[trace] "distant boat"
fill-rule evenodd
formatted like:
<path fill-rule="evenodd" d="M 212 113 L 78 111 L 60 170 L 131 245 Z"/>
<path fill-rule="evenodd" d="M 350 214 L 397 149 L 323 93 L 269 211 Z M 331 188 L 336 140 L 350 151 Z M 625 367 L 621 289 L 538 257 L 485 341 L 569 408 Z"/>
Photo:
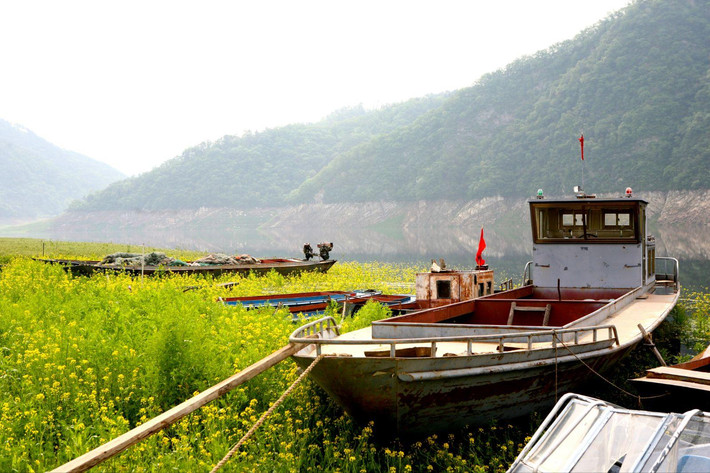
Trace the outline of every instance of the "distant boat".
<path fill-rule="evenodd" d="M 649 399 L 644 401 L 644 405 L 659 410 L 669 410 L 676 409 L 680 405 L 687 406 L 710 411 L 710 347 L 689 361 L 669 366 L 661 366 L 647 370 L 646 376 L 631 380 L 642 396 Z"/>
<path fill-rule="evenodd" d="M 317 261 L 282 258 L 260 259 L 254 263 L 195 266 L 119 266 L 102 264 L 98 261 L 55 259 L 38 259 L 42 262 L 61 264 L 74 275 L 90 275 L 96 272 L 122 272 L 137 276 L 144 275 L 148 276 L 156 274 L 205 274 L 215 276 L 228 273 L 245 274 L 253 273 L 258 275 L 265 274 L 273 270 L 283 275 L 289 275 L 307 271 L 326 272 L 335 264 L 337 260 L 329 260 Z"/>
<path fill-rule="evenodd" d="M 311 292 L 269 295 L 221 298 L 221 302 L 228 305 L 236 305 L 240 304 L 247 308 L 258 308 L 267 306 L 276 307 L 286 307 L 292 314 L 303 313 L 307 315 L 322 314 L 330 303 L 348 304 L 348 312 L 351 313 L 356 311 L 368 301 L 374 301 L 391 308 L 397 312 L 415 309 L 419 307 L 416 303 L 415 297 L 411 295 L 387 295 L 377 291 L 328 291 L 324 292 Z"/>
<path fill-rule="evenodd" d="M 334 319 L 326 317 L 303 326 L 292 333 L 289 341 L 305 345 L 293 358 L 302 369 L 324 354 L 309 375 L 354 418 L 364 423 L 374 419 L 376 431 L 407 437 L 423 436 L 475 424 L 517 417 L 552 405 L 556 396 L 568 392 L 597 373 L 610 368 L 643 339 L 639 324 L 650 333 L 662 322 L 679 299 L 678 260 L 655 258 L 655 241 L 647 232 L 646 201 L 629 196 L 604 200 L 582 194 L 570 199 L 548 200 L 541 197 L 528 201 L 532 218 L 533 260 L 525 267 L 523 287 L 492 293 L 493 271 L 474 270 L 465 281 L 457 274 L 433 273 L 430 279 L 417 280 L 417 299 L 421 289 L 432 301 L 431 308 L 372 323 L 370 327 L 341 335 Z M 440 296 L 447 301 L 465 291 L 472 297 L 439 306 L 434 304 Z M 657 259 L 673 267 L 657 280 L 655 268 Z"/>
<path fill-rule="evenodd" d="M 681 414 L 626 409 L 601 400 L 571 393 L 562 397 L 532 437 L 509 469 L 507 473 L 586 472 L 630 473 L 651 472 L 710 472 L 710 413 L 694 409 Z"/>

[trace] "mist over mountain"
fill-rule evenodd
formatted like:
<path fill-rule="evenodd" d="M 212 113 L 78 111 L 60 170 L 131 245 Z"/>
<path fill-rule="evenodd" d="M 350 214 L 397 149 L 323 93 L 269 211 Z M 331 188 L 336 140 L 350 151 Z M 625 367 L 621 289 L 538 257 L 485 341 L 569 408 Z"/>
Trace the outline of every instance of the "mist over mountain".
<path fill-rule="evenodd" d="M 706 2 L 690 0 L 640 0 L 571 39 L 482 77 L 473 86 L 448 94 L 425 97 L 371 111 L 359 107 L 338 112 L 318 123 L 293 125 L 239 137 L 229 136 L 188 149 L 182 155 L 145 174 L 115 183 L 72 208 L 76 210 L 145 210 L 226 207 L 245 209 L 314 202 L 321 203 L 453 199 L 472 200 L 495 195 L 518 197 L 533 195 L 539 187 L 548 195 L 567 193 L 583 180 L 578 138 L 585 133 L 584 181 L 590 192 L 621 192 L 628 185 L 641 192 L 710 188 L 710 10 Z"/>
<path fill-rule="evenodd" d="M 0 223 L 11 223 L 58 215 L 64 211 L 73 200 L 82 198 L 91 192 L 105 187 L 109 184 L 126 176 L 110 166 L 77 153 L 59 148 L 19 125 L 15 125 L 0 119 L 0 168 L 2 172 L 2 186 L 0 186 Z"/>

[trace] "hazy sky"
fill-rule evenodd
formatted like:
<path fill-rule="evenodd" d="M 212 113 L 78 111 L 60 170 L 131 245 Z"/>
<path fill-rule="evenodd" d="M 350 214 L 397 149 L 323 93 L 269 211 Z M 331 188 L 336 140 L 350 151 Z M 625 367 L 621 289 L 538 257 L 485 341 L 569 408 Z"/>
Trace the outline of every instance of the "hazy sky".
<path fill-rule="evenodd" d="M 23 125 L 54 144 L 110 164 L 129 175 L 147 171 L 198 143 L 231 134 L 317 120 L 342 107 L 362 104 L 369 108 L 429 94 L 471 86 L 482 74 L 501 68 L 513 60 L 569 38 L 628 4 L 629 0 L 449 0 L 267 1 L 149 1 L 0 0 L 0 118 Z"/>

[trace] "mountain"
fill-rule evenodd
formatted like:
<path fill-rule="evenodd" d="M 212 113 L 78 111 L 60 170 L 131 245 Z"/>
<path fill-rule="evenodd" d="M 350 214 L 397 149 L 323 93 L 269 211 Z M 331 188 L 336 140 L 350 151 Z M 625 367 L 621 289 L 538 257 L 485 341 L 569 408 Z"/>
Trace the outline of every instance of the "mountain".
<path fill-rule="evenodd" d="M 568 40 L 480 78 L 474 85 L 451 94 L 422 98 L 372 111 L 349 109 L 315 124 L 295 125 L 239 137 L 227 136 L 217 142 L 199 145 L 147 174 L 117 183 L 74 208 L 86 210 L 155 209 L 215 207 L 251 208 L 304 202 L 429 201 L 440 199 L 473 200 L 496 195 L 516 197 L 531 196 L 541 187 L 549 195 L 567 193 L 584 180 L 587 192 L 622 192 L 627 185 L 641 192 L 710 188 L 710 31 L 710 9 L 703 0 L 640 0 Z M 578 137 L 585 136 L 585 162 L 580 161 Z"/>
<path fill-rule="evenodd" d="M 22 127 L 0 119 L 0 169 L 2 169 L 2 185 L 0 189 L 0 223 L 11 223 L 58 215 L 64 211 L 73 200 L 86 196 L 89 192 L 100 189 L 126 176 L 107 165 L 94 160 L 80 154 L 62 149 L 50 143 Z"/>
<path fill-rule="evenodd" d="M 443 104 L 446 94 L 439 94 L 385 107 L 370 113 L 361 106 L 339 110 L 316 124 L 296 124 L 242 136 L 226 136 L 215 142 L 202 144 L 186 150 L 182 154 L 151 171 L 116 183 L 73 206 L 74 210 L 149 210 L 210 207 L 237 207 L 246 208 L 281 205 L 288 195 L 307 179 L 314 176 L 336 156 L 368 142 L 375 136 L 386 134 L 415 121 L 419 117 Z"/>
<path fill-rule="evenodd" d="M 622 192 L 627 185 L 639 190 L 707 189 L 710 185 L 710 10 L 706 2 L 683 0 L 637 2 L 571 40 L 513 63 L 501 71 L 486 75 L 474 86 L 457 92 L 441 107 L 419 121 L 334 159 L 325 169 L 299 187 L 293 196 L 296 201 L 305 201 L 319 192 L 326 202 L 371 200 L 375 188 L 383 198 L 407 201 L 432 198 L 475 199 L 490 195 L 531 196 L 540 187 L 548 194 L 569 194 L 573 186 L 582 183 L 582 171 L 588 192 Z M 366 182 L 347 172 L 354 162 L 365 168 L 378 167 L 380 172 Z M 583 132 L 585 137 L 585 161 L 582 167 L 578 139 Z"/>

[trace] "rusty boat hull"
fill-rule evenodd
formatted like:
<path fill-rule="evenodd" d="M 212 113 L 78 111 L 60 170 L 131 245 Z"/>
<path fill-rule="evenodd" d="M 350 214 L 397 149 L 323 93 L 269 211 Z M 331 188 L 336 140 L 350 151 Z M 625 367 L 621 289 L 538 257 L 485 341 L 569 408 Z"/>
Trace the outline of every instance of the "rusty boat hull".
<path fill-rule="evenodd" d="M 322 318 L 294 332 L 290 341 L 301 343 L 317 338 L 292 357 L 303 370 L 323 354 L 310 375 L 348 414 L 363 424 L 374 421 L 376 432 L 388 436 L 419 437 L 472 425 L 519 417 L 552 406 L 558 397 L 596 378 L 594 372 L 602 373 L 610 369 L 643 339 L 638 324 L 650 333 L 663 321 L 678 299 L 678 292 L 665 294 L 638 288 L 609 299 L 610 291 L 563 292 L 563 300 L 552 300 L 546 291 L 528 287 L 483 297 L 475 300 L 421 311 L 376 322 L 366 329 L 339 335 L 334 323 Z M 513 302 L 520 307 L 550 306 L 549 326 L 532 325 L 533 317 L 542 317 L 542 313 L 520 314 L 521 325 L 506 325 Z"/>
<path fill-rule="evenodd" d="M 389 359 L 364 361 L 356 358 L 324 357 L 311 373 L 311 378 L 329 394 L 351 416 L 363 426 L 373 420 L 377 434 L 388 437 L 419 438 L 433 433 L 450 431 L 473 425 L 486 424 L 494 420 L 508 420 L 549 408 L 557 398 L 590 380 L 590 368 L 600 373 L 608 370 L 632 349 L 633 344 L 621 349 L 605 349 L 583 358 L 587 366 L 568 356 L 561 356 L 557 363 L 551 358 L 529 361 L 519 354 L 490 355 L 484 358 L 470 357 L 442 359 Z M 313 357 L 295 355 L 294 360 L 303 370 L 313 362 Z M 413 379 L 411 373 L 432 373 L 433 379 Z M 468 376 L 457 372 L 466 370 L 474 372 Z"/>

